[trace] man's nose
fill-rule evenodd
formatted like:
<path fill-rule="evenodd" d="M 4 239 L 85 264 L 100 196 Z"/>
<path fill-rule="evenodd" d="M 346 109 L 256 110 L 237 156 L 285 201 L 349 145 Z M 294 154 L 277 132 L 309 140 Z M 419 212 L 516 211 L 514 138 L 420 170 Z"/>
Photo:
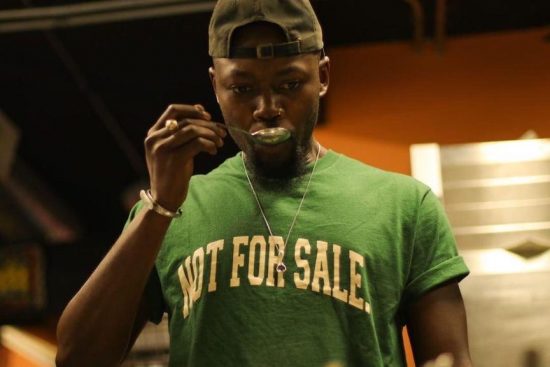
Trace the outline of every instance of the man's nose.
<path fill-rule="evenodd" d="M 253 116 L 256 121 L 269 122 L 274 122 L 281 116 L 282 110 L 278 104 L 272 93 L 265 93 L 259 96 Z"/>

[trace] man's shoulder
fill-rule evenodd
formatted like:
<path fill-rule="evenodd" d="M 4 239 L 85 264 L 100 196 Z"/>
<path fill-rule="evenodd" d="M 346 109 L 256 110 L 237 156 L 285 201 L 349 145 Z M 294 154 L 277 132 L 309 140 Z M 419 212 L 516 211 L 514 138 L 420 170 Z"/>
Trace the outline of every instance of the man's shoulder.
<path fill-rule="evenodd" d="M 363 175 L 373 179 L 390 182 L 393 182 L 400 185 L 411 186 L 411 188 L 419 188 L 423 190 L 428 188 L 425 184 L 421 182 L 409 175 L 403 173 L 392 171 L 378 167 L 369 164 L 347 156 L 341 153 L 334 153 L 340 155 L 341 169 L 348 171 L 354 175 Z"/>
<path fill-rule="evenodd" d="M 336 153 L 340 156 L 338 166 L 333 175 L 338 180 L 349 189 L 359 192 L 367 192 L 380 197 L 391 198 L 398 201 L 403 200 L 410 202 L 420 202 L 422 199 L 430 190 L 428 186 L 409 175 L 380 168 L 344 155 L 345 154 Z"/>

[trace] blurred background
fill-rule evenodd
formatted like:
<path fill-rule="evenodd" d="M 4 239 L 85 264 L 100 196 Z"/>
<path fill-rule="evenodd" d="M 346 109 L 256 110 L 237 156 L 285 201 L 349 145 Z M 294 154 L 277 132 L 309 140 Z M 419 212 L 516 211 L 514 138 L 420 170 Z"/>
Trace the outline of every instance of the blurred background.
<path fill-rule="evenodd" d="M 332 62 L 330 91 L 323 102 L 320 122 L 315 134 L 323 145 L 372 165 L 417 177 L 431 185 L 444 201 L 462 253 L 473 271 L 462 287 L 468 312 L 472 353 L 476 366 L 550 366 L 550 218 L 550 3 L 546 0 L 389 0 L 312 0 L 325 34 L 326 51 Z M 202 103 L 218 122 L 222 120 L 208 79 L 207 28 L 214 1 L 124 0 L 98 1 L 40 0 L 0 0 L 0 326 L 0 367 L 52 366 L 55 353 L 55 325 L 61 311 L 117 238 L 140 189 L 148 186 L 142 148 L 146 131 L 170 103 Z M 167 339 L 162 326 L 148 329 L 135 348 L 127 365 L 164 366 L 166 361 Z M 207 172 L 238 151 L 229 141 L 217 157 L 197 156 L 196 173 Z"/>

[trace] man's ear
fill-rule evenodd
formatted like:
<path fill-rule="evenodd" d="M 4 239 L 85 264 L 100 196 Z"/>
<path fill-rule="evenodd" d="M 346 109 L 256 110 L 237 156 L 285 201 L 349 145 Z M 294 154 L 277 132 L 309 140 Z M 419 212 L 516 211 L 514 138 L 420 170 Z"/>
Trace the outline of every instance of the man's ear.
<path fill-rule="evenodd" d="M 319 95 L 320 97 L 324 97 L 328 90 L 329 85 L 330 73 L 330 60 L 328 56 L 325 56 L 320 59 L 319 64 L 319 68 L 320 88 Z"/>
<path fill-rule="evenodd" d="M 219 99 L 217 95 L 216 88 L 215 70 L 213 66 L 210 66 L 208 70 L 209 75 L 213 89 L 214 92 L 216 97 L 217 102 L 219 103 Z"/>

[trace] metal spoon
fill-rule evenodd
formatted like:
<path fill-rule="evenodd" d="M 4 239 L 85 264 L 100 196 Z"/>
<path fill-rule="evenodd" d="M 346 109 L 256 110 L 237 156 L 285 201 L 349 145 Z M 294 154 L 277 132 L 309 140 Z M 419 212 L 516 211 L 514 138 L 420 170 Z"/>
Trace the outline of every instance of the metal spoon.
<path fill-rule="evenodd" d="M 246 135 L 254 142 L 258 144 L 265 145 L 275 145 L 280 144 L 286 141 L 291 137 L 291 133 L 288 129 L 281 127 L 266 128 L 257 131 L 253 133 L 247 131 L 230 125 L 223 125 L 228 129 L 242 133 Z"/>

